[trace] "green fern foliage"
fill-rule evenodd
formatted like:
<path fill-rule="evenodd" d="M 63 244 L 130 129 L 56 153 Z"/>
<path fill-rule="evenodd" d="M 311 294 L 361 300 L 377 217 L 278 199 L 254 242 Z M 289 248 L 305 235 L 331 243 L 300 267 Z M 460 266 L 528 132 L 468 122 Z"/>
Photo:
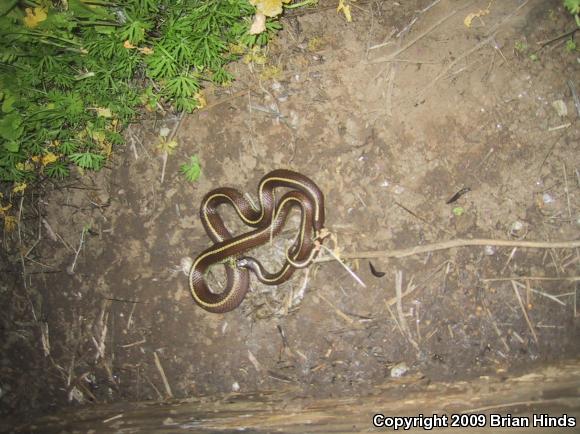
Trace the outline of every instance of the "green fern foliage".
<path fill-rule="evenodd" d="M 19 182 L 34 179 L 41 173 L 56 178 L 68 177 L 71 164 L 83 169 L 98 170 L 105 164 L 114 147 L 122 144 L 122 129 L 143 107 L 152 110 L 171 108 L 190 112 L 199 106 L 199 93 L 205 80 L 221 84 L 233 79 L 225 66 L 240 55 L 232 51 L 231 46 L 249 47 L 265 44 L 270 36 L 280 28 L 275 18 L 267 22 L 267 31 L 259 35 L 249 35 L 248 30 L 255 10 L 248 0 L 11 0 L 0 1 L 0 181 Z"/>

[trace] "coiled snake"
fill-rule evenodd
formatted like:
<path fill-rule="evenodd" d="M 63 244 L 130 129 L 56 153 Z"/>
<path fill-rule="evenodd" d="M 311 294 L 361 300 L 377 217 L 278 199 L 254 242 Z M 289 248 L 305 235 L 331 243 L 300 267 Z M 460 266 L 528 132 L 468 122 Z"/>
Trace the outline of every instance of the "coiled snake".
<path fill-rule="evenodd" d="M 232 188 L 218 188 L 205 195 L 200 208 L 200 218 L 205 229 L 214 244 L 199 255 L 192 264 L 189 275 L 189 284 L 192 295 L 197 304 L 207 311 L 221 313 L 233 310 L 242 302 L 249 288 L 249 272 L 252 271 L 261 282 L 270 285 L 278 285 L 288 280 L 297 268 L 307 267 L 317 255 L 322 238 L 325 215 L 324 206 L 324 196 L 316 184 L 306 176 L 290 170 L 278 169 L 269 173 L 262 178 L 258 187 L 259 208 L 255 206 L 237 190 Z M 300 207 L 301 215 L 300 230 L 293 244 L 286 252 L 286 259 L 281 269 L 276 273 L 268 273 L 259 261 L 245 254 L 266 243 L 281 232 L 292 207 Z M 254 229 L 241 235 L 233 236 L 226 227 L 218 211 L 218 207 L 223 204 L 230 204 L 244 223 Z M 225 268 L 227 283 L 225 289 L 220 293 L 215 293 L 210 290 L 205 279 L 205 274 L 211 266 L 222 262 Z M 277 201 L 274 193 L 276 188 L 285 188 L 290 189 Z"/>

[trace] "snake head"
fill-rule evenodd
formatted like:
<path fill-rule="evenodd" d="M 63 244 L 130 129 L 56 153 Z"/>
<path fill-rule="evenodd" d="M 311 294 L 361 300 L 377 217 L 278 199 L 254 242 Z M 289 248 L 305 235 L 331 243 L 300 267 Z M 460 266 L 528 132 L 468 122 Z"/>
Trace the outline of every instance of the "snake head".
<path fill-rule="evenodd" d="M 239 268 L 248 268 L 250 261 L 246 258 L 245 257 L 236 260 L 236 267 Z"/>

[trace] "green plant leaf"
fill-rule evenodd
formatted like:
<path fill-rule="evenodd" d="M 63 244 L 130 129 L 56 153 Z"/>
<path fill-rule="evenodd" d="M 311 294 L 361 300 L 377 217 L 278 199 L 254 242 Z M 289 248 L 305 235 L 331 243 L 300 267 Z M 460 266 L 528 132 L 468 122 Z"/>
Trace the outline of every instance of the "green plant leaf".
<path fill-rule="evenodd" d="M 568 11 L 572 14 L 580 14 L 580 0 L 564 0 L 564 5 Z"/>
<path fill-rule="evenodd" d="M 455 216 L 459 217 L 465 213 L 465 209 L 462 207 L 454 207 L 452 211 Z"/>
<path fill-rule="evenodd" d="M 0 119 L 0 136 L 5 139 L 9 141 L 14 141 L 18 139 L 22 134 L 24 129 L 22 125 L 22 118 L 20 114 L 16 112 L 8 114 Z"/>
<path fill-rule="evenodd" d="M 4 143 L 4 148 L 8 151 L 13 153 L 17 153 L 19 151 L 20 147 L 20 142 L 16 141 L 8 141 Z"/>
<path fill-rule="evenodd" d="M 128 41 L 133 44 L 139 44 L 145 40 L 145 32 L 151 29 L 151 24 L 149 23 L 138 20 L 130 20 L 125 26 L 120 29 L 120 33 L 122 38 Z"/>
<path fill-rule="evenodd" d="M 47 175 L 52 178 L 57 178 L 62 179 L 68 177 L 70 173 L 69 169 L 61 162 L 56 162 L 46 166 L 44 170 L 45 170 Z"/>
<path fill-rule="evenodd" d="M 172 97 L 180 98 L 183 97 L 190 97 L 196 93 L 199 89 L 199 84 L 193 77 L 187 76 L 177 76 L 173 78 L 168 80 L 165 88 L 168 94 Z"/>
<path fill-rule="evenodd" d="M 206 82 L 225 83 L 234 79 L 225 68 L 228 63 L 239 57 L 228 48 L 234 44 L 247 47 L 264 44 L 280 26 L 278 20 L 267 19 L 266 31 L 259 35 L 249 35 L 248 30 L 256 9 L 246 0 L 192 1 L 142 0 L 71 0 L 58 2 L 46 0 L 0 0 L 0 130 L 0 180 L 15 181 L 36 176 L 40 173 L 57 178 L 67 176 L 71 164 L 96 171 L 101 168 L 110 154 L 123 142 L 122 128 L 133 120 L 145 103 L 150 111 L 168 108 L 190 112 L 199 107 L 198 93 Z M 45 8 L 48 16 L 34 28 L 24 28 L 25 8 Z M 23 170 L 22 166 L 34 156 L 41 156 L 50 153 L 58 154 L 58 161 Z M 192 181 L 198 178 L 201 172 L 199 161 L 193 157 L 181 168 L 185 176 Z M 107 116 L 98 116 L 105 108 Z"/>
<path fill-rule="evenodd" d="M 65 141 L 59 144 L 59 150 L 62 154 L 66 155 L 69 155 L 76 152 L 78 148 L 77 144 L 71 141 Z"/>
<path fill-rule="evenodd" d="M 197 156 L 191 156 L 189 162 L 180 166 L 180 170 L 187 180 L 191 182 L 195 182 L 201 174 L 201 167 Z"/>
<path fill-rule="evenodd" d="M 86 169 L 99 170 L 104 162 L 104 156 L 97 154 L 89 152 L 84 152 L 82 153 L 74 153 L 69 156 L 70 160 L 80 167 Z"/>
<path fill-rule="evenodd" d="M 16 101 L 16 97 L 13 95 L 6 95 L 2 104 L 2 112 L 7 113 L 12 112 L 14 109 L 14 104 Z"/>

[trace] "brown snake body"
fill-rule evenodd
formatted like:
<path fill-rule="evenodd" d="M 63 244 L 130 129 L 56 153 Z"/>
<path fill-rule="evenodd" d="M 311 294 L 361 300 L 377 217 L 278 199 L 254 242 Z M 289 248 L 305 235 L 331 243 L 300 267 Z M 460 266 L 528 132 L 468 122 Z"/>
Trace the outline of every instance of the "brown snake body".
<path fill-rule="evenodd" d="M 279 169 L 271 172 L 263 177 L 258 188 L 259 208 L 255 206 L 237 190 L 232 188 L 219 188 L 211 191 L 204 197 L 200 210 L 200 215 L 204 228 L 214 244 L 199 255 L 193 262 L 189 275 L 189 284 L 192 295 L 197 304 L 207 311 L 221 313 L 233 310 L 242 302 L 249 288 L 249 271 L 252 271 L 261 282 L 270 285 L 278 285 L 288 280 L 296 269 L 308 266 L 318 253 L 316 241 L 320 242 L 320 234 L 324 225 L 324 197 L 317 185 L 306 176 L 289 170 Z M 279 234 L 283 229 L 290 211 L 297 206 L 301 212 L 300 230 L 292 246 L 286 253 L 286 261 L 278 273 L 268 273 L 256 259 L 245 255 L 252 250 L 266 243 Z M 231 205 L 243 222 L 254 229 L 244 234 L 233 236 L 226 227 L 218 211 L 218 207 L 224 204 Z M 205 274 L 210 267 L 221 262 L 225 267 L 227 283 L 225 289 L 220 293 L 213 293 L 205 281 Z M 291 189 L 276 202 L 275 192 L 277 188 Z"/>

